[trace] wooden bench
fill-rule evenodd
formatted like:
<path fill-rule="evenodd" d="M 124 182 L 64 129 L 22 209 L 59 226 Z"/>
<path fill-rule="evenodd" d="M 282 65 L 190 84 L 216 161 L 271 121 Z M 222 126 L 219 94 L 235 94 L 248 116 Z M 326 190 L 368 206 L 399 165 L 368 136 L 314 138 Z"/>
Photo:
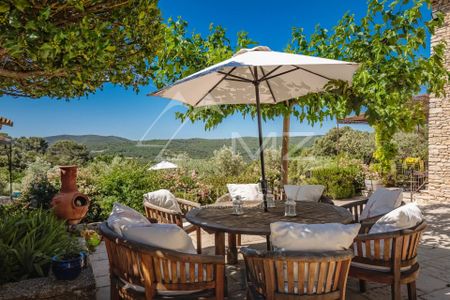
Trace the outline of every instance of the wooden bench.
<path fill-rule="evenodd" d="M 111 299 L 147 299 L 147 300 L 164 298 L 195 299 L 224 299 L 224 257 L 182 253 L 165 249 L 154 247 L 124 239 L 109 228 L 105 222 L 100 225 L 100 231 L 105 241 L 109 262 L 111 286 Z"/>

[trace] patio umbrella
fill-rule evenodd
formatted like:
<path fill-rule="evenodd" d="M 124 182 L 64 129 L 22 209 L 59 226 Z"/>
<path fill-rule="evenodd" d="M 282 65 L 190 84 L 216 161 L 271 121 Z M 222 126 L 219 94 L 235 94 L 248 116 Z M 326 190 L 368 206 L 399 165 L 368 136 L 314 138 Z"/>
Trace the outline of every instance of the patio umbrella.
<path fill-rule="evenodd" d="M 268 47 L 259 46 L 251 49 L 242 49 L 231 58 L 200 71 L 178 81 L 173 84 L 151 94 L 152 95 L 177 100 L 195 107 L 204 106 L 230 104 L 255 104 L 257 112 L 260 160 L 261 164 L 261 183 L 263 194 L 265 211 L 267 211 L 266 197 L 267 193 L 267 185 L 264 166 L 263 139 L 260 108 L 260 104 L 273 104 L 285 101 L 311 93 L 322 91 L 325 85 L 331 80 L 338 80 L 351 81 L 354 73 L 358 69 L 358 64 L 354 63 L 308 56 L 272 51 Z"/>
<path fill-rule="evenodd" d="M 175 164 L 167 161 L 161 161 L 161 162 L 154 165 L 147 170 L 156 170 L 171 169 L 175 169 L 179 167 Z"/>

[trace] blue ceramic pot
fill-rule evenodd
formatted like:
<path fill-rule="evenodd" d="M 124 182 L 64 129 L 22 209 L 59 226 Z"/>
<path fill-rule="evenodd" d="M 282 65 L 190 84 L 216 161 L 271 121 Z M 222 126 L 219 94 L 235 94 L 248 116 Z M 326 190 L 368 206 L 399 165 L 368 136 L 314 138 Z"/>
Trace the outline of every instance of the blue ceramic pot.
<path fill-rule="evenodd" d="M 76 257 L 66 259 L 62 259 L 58 256 L 54 256 L 51 261 L 52 263 L 52 271 L 57 280 L 73 280 L 77 278 L 81 272 L 81 271 L 85 264 L 86 259 L 86 255 L 82 252 Z"/>

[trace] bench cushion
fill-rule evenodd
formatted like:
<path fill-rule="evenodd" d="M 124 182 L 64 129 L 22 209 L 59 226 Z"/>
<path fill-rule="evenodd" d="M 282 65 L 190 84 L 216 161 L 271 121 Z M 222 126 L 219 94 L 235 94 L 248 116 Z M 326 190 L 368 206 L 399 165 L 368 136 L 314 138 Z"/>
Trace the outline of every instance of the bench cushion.
<path fill-rule="evenodd" d="M 325 189 L 326 188 L 322 185 L 303 185 L 299 186 L 295 185 L 284 185 L 284 190 L 286 195 L 288 199 L 292 199 L 296 201 L 313 201 L 318 202 L 322 195 Z"/>
<path fill-rule="evenodd" d="M 383 272 L 390 272 L 391 270 L 391 268 L 390 267 L 374 265 L 356 262 L 351 262 L 351 266 L 363 269 L 376 271 Z M 399 270 L 402 272 L 405 272 L 411 269 L 412 266 L 405 266 L 407 267 L 403 267 Z"/>
<path fill-rule="evenodd" d="M 249 200 L 252 201 L 258 200 L 262 200 L 262 194 L 260 190 L 259 184 L 227 184 L 227 187 L 229 192 L 232 199 L 237 196 L 240 196 L 243 201 Z"/>
<path fill-rule="evenodd" d="M 325 251 L 344 250 L 349 248 L 352 244 L 359 231 L 361 224 L 352 224 L 346 225 L 338 223 L 316 224 L 304 224 L 285 222 L 275 222 L 270 225 L 271 231 L 271 240 L 274 247 L 280 250 L 291 251 L 309 251 L 316 252 Z"/>
<path fill-rule="evenodd" d="M 403 190 L 400 188 L 378 188 L 369 198 L 366 205 L 360 215 L 360 220 L 382 215 L 388 213 L 401 205 L 403 196 Z"/>
<path fill-rule="evenodd" d="M 146 226 L 151 224 L 149 220 L 141 214 L 135 210 L 127 206 L 123 205 L 119 203 L 114 203 L 112 211 L 110 215 L 107 220 L 108 227 L 112 229 L 116 233 L 121 236 L 123 236 L 123 232 L 126 228 L 133 227 Z"/>
<path fill-rule="evenodd" d="M 423 216 L 421 211 L 415 203 L 409 203 L 399 207 L 380 218 L 370 229 L 369 234 L 389 232 L 401 230 L 411 228 L 419 224 L 423 220 Z"/>
<path fill-rule="evenodd" d="M 174 224 L 150 224 L 150 225 L 138 227 L 129 227 L 123 230 L 123 234 L 124 238 L 144 244 L 160 248 L 191 254 L 196 254 L 196 251 L 191 239 L 187 233 L 180 227 Z"/>
<path fill-rule="evenodd" d="M 169 190 L 164 189 L 160 189 L 160 190 L 155 191 L 144 194 L 144 201 L 159 207 L 177 212 L 178 213 L 182 213 L 176 198 Z"/>

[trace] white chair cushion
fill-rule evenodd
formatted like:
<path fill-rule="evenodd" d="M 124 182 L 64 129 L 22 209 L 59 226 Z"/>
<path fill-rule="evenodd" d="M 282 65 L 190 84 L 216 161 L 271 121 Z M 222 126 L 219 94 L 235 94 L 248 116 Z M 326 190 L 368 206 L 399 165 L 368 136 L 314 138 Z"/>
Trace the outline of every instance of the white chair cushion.
<path fill-rule="evenodd" d="M 180 213 L 181 213 L 181 210 L 177 201 L 176 197 L 169 191 L 165 189 L 161 189 L 156 191 L 147 193 L 148 194 L 144 194 L 144 201 L 157 206 L 170 210 Z"/>
<path fill-rule="evenodd" d="M 276 222 L 271 224 L 270 223 L 272 245 L 276 248 L 285 251 L 311 251 L 316 252 L 325 251 L 344 250 L 349 248 L 352 244 L 354 239 L 358 233 L 361 225 L 359 224 L 353 224 L 345 225 L 337 223 L 317 224 L 304 224 L 285 222 Z"/>
<path fill-rule="evenodd" d="M 259 184 L 227 184 L 227 187 L 229 192 L 232 199 L 237 196 L 239 195 L 243 201 L 249 200 L 258 201 L 262 200 L 262 195 L 260 189 Z"/>
<path fill-rule="evenodd" d="M 304 185 L 300 186 L 294 185 L 284 185 L 284 190 L 288 199 L 292 199 L 296 201 L 313 201 L 318 202 L 322 195 L 325 189 L 326 188 L 322 185 Z"/>
<path fill-rule="evenodd" d="M 373 225 L 369 231 L 369 234 L 389 232 L 401 230 L 411 228 L 419 224 L 423 220 L 423 216 L 418 206 L 414 203 L 409 203 L 399 207 L 383 216 Z"/>
<path fill-rule="evenodd" d="M 351 262 L 351 266 L 369 270 L 371 270 L 383 272 L 388 272 L 392 269 L 390 267 L 380 266 L 373 265 L 356 262 Z M 407 267 L 403 267 L 399 270 L 402 272 L 408 271 L 411 267 L 412 266 L 405 266 Z"/>
<path fill-rule="evenodd" d="M 151 224 L 149 220 L 141 214 L 135 210 L 127 206 L 118 203 L 114 203 L 112 211 L 110 215 L 107 220 L 107 223 L 110 229 L 111 229 L 119 235 L 123 237 L 123 232 L 126 228 L 133 227 L 146 226 Z"/>
<path fill-rule="evenodd" d="M 360 220 L 366 219 L 371 217 L 383 215 L 393 210 L 401 205 L 403 197 L 403 190 L 400 188 L 378 188 L 369 198 L 367 203 L 360 215 Z"/>
<path fill-rule="evenodd" d="M 164 296 L 172 297 L 173 296 L 180 296 L 184 295 L 187 296 L 201 291 L 203 290 L 190 290 L 182 291 L 184 290 L 176 291 L 162 290 L 157 292 L 159 293 L 157 294 Z M 124 284 L 123 289 L 132 289 L 137 292 L 141 293 L 145 293 L 145 288 L 142 286 L 134 284 L 128 283 L 125 279 L 119 278 L 122 282 Z M 186 277 L 190 276 L 188 275 L 190 274 L 186 273 Z M 187 266 L 190 263 L 186 263 Z M 160 272 L 163 272 L 162 268 Z M 169 272 L 171 271 L 170 269 Z M 188 269 L 187 272 L 189 271 Z"/>
<path fill-rule="evenodd" d="M 165 249 L 191 254 L 196 254 L 196 251 L 192 242 L 192 240 L 184 230 L 175 224 L 150 224 L 150 225 L 138 227 L 128 227 L 123 230 L 123 234 L 124 238 L 144 244 Z"/>

